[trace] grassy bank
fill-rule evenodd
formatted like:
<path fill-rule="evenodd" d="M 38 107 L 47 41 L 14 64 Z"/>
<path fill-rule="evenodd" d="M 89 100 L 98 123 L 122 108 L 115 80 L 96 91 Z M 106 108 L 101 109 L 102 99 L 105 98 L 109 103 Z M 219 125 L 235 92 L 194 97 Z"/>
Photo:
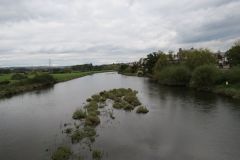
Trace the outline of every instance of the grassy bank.
<path fill-rule="evenodd" d="M 106 71 L 95 71 L 83 72 L 79 72 L 63 73 L 51 74 L 57 82 L 62 82 L 70 80 L 77 78 L 83 77 L 89 75 L 91 75 L 97 73 L 107 72 L 111 72 L 113 70 L 108 70 Z"/>
<path fill-rule="evenodd" d="M 29 91 L 37 90 L 53 86 L 55 83 L 62 82 L 66 81 L 85 76 L 90 75 L 96 73 L 107 72 L 109 71 L 91 71 L 87 72 L 81 72 L 61 73 L 56 74 L 40 73 L 31 73 L 25 74 L 25 78 L 17 80 L 13 79 L 14 75 L 13 73 L 9 74 L 4 74 L 0 75 L 0 98 L 9 97 L 10 97 L 14 95 Z"/>
<path fill-rule="evenodd" d="M 218 94 L 223 95 L 236 99 L 240 99 L 240 85 L 230 85 L 228 86 L 224 85 L 221 85 L 217 86 L 212 90 L 213 92 Z"/>

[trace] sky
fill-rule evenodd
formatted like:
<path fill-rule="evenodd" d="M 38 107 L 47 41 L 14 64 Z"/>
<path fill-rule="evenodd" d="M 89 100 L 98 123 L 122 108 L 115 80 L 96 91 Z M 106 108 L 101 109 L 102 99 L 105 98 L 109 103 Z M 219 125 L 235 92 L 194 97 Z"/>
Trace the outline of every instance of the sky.
<path fill-rule="evenodd" d="M 176 51 L 180 48 L 208 48 L 213 51 L 225 51 L 230 48 L 233 43 L 240 38 L 240 0 L 134 0 L 0 0 L 0 67 L 15 66 L 43 66 L 49 64 L 49 59 L 51 59 L 52 65 L 59 66 L 89 63 L 98 64 L 105 64 L 135 61 L 151 52 L 161 50 L 167 52 L 170 50 Z"/>

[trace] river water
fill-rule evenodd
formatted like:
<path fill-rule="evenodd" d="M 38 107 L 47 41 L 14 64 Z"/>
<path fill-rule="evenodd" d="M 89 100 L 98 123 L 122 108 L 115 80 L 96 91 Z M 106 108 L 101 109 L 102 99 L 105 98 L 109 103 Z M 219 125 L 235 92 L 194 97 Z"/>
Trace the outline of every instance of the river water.
<path fill-rule="evenodd" d="M 100 125 L 97 129 L 98 135 L 94 147 L 104 150 L 104 159 L 113 160 L 222 160 L 239 160 L 240 156 L 240 103 L 228 98 L 204 92 L 196 92 L 183 88 L 173 88 L 160 86 L 152 82 L 148 78 L 130 77 L 113 73 L 100 73 L 62 83 L 58 83 L 52 88 L 44 90 L 31 92 L 0 100 L 0 160 L 49 160 L 52 152 L 58 145 L 67 143 L 66 136 L 61 133 L 66 122 L 71 122 L 71 117 L 76 108 L 80 108 L 87 98 L 96 93 L 105 90 L 122 87 L 127 88 L 131 88 L 139 91 L 138 96 L 141 102 L 149 108 L 149 113 L 145 115 L 139 115 L 134 112 L 129 112 L 114 110 L 114 115 L 117 119 L 109 121 L 103 118 Z"/>

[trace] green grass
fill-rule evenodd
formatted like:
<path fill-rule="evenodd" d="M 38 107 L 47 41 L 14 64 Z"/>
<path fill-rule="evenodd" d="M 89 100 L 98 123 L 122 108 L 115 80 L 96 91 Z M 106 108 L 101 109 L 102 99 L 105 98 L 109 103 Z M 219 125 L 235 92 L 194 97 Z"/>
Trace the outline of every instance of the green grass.
<path fill-rule="evenodd" d="M 4 74 L 0 75 L 0 82 L 3 81 L 7 80 L 11 80 L 11 78 L 12 74 Z"/>
<path fill-rule="evenodd" d="M 83 77 L 84 76 L 91 75 L 95 73 L 99 73 L 106 72 L 108 71 L 91 71 L 87 72 L 79 72 L 63 73 L 51 74 L 56 80 L 58 82 L 62 82 L 70 80 L 77 78 Z"/>
<path fill-rule="evenodd" d="M 70 73 L 65 73 L 51 74 L 56 80 L 57 82 L 61 82 L 70 80 L 81 77 L 88 75 L 90 75 L 94 73 L 92 72 L 74 72 Z"/>
<path fill-rule="evenodd" d="M 213 92 L 223 95 L 234 98 L 235 99 L 240 99 L 240 84 L 237 84 L 233 85 L 227 85 L 229 86 L 224 85 L 220 85 L 216 87 L 215 88 L 213 91 Z"/>

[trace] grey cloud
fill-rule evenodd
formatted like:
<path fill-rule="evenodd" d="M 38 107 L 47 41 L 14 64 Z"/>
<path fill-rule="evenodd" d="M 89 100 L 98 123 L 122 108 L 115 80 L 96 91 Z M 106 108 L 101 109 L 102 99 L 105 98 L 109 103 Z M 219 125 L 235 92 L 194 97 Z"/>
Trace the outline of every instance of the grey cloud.
<path fill-rule="evenodd" d="M 240 0 L 204 0 L 198 1 L 184 0 L 180 1 L 176 0 L 166 0 L 162 1 L 156 0 L 123 0 L 119 1 L 105 0 L 100 1 L 96 0 L 30 0 L 0 0 L 0 66 L 22 65 L 15 57 L 21 57 L 23 65 L 45 65 L 49 58 L 53 59 L 55 65 L 67 65 L 90 62 L 97 64 L 115 62 L 132 61 L 144 56 L 148 53 L 153 51 L 160 50 L 166 51 L 172 49 L 176 50 L 180 47 L 207 47 L 214 50 L 226 50 L 234 41 L 240 37 Z"/>

